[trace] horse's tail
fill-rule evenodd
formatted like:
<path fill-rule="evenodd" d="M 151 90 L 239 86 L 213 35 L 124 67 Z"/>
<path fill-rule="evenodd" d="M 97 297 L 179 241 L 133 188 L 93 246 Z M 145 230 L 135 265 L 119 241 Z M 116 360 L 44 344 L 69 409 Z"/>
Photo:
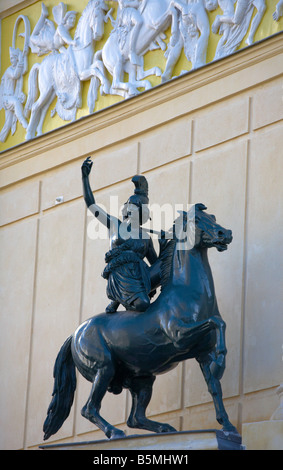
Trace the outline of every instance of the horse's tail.
<path fill-rule="evenodd" d="M 29 75 L 28 86 L 28 96 L 26 104 L 24 109 L 24 113 L 25 117 L 29 117 L 28 116 L 36 99 L 38 95 L 38 74 L 40 66 L 41 65 L 37 63 L 35 64 L 34 64 L 31 70 Z"/>
<path fill-rule="evenodd" d="M 46 440 L 60 429 L 62 425 L 69 415 L 71 407 L 73 403 L 74 395 L 76 387 L 76 378 L 75 365 L 72 356 L 71 347 L 72 335 L 64 343 L 59 352 L 55 362 L 53 375 L 54 377 L 54 387 L 52 395 L 53 397 L 49 406 L 46 419 L 43 426 L 44 436 L 44 440 Z"/>

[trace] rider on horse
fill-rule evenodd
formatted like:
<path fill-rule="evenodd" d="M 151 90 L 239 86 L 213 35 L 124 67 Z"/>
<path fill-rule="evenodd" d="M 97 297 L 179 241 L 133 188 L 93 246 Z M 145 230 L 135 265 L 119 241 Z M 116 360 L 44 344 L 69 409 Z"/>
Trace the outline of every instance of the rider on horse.
<path fill-rule="evenodd" d="M 128 310 L 143 312 L 150 306 L 150 298 L 153 294 L 152 291 L 149 267 L 145 262 L 144 257 L 148 260 L 151 265 L 157 260 L 157 255 L 154 248 L 152 240 L 148 234 L 140 226 L 149 219 L 148 198 L 148 185 L 144 176 L 140 175 L 133 176 L 132 180 L 135 185 L 135 189 L 134 193 L 125 204 L 122 212 L 123 216 L 123 221 L 120 220 L 104 212 L 103 209 L 96 204 L 90 186 L 88 176 L 91 170 L 92 164 L 90 157 L 82 164 L 82 172 L 84 196 L 87 206 L 97 219 L 104 224 L 108 228 L 110 237 L 110 251 L 106 252 L 105 260 L 107 264 L 102 274 L 107 281 L 107 296 L 112 301 L 106 309 L 106 313 L 115 313 L 120 303 Z"/>

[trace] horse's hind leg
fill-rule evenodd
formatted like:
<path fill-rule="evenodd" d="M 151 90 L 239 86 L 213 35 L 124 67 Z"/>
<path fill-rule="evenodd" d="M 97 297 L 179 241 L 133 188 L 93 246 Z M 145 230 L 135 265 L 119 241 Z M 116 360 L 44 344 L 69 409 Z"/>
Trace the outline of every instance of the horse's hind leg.
<path fill-rule="evenodd" d="M 138 428 L 147 430 L 158 433 L 167 432 L 172 432 L 176 431 L 173 427 L 168 424 L 164 423 L 160 423 L 152 420 L 147 419 L 145 415 L 146 409 L 150 401 L 152 394 L 152 388 L 155 378 L 156 377 L 151 376 L 147 377 L 137 377 L 133 379 L 131 383 L 130 390 L 132 397 L 132 407 L 130 415 L 128 419 L 127 424 L 130 428 Z"/>
<path fill-rule="evenodd" d="M 42 135 L 43 131 L 42 130 L 45 118 L 49 107 L 56 96 L 54 90 L 49 99 L 42 108 L 39 119 L 36 132 L 37 136 L 38 136 Z"/>
<path fill-rule="evenodd" d="M 223 426 L 223 430 L 229 432 L 238 433 L 236 429 L 229 420 L 228 415 L 225 409 L 222 396 L 222 388 L 219 379 L 214 376 L 211 372 L 211 367 L 210 369 L 211 362 L 211 358 L 207 356 L 206 360 L 202 359 L 198 361 L 199 363 L 210 393 L 213 400 L 216 413 L 216 418 L 219 423 Z"/>
<path fill-rule="evenodd" d="M 53 96 L 53 90 L 51 87 L 43 94 L 41 94 L 37 101 L 33 104 L 31 113 L 31 117 L 27 129 L 26 140 L 30 140 L 31 138 L 35 137 L 36 131 L 37 129 L 41 130 L 40 127 L 42 127 L 43 120 L 47 111 L 49 105 L 50 105 L 51 101 L 50 101 Z M 46 113 L 43 115 L 42 117 L 42 113 Z"/>
<path fill-rule="evenodd" d="M 113 426 L 104 419 L 99 413 L 101 405 L 101 402 L 114 375 L 114 368 L 111 362 L 100 369 L 99 368 L 95 376 L 90 396 L 86 404 L 83 408 L 81 412 L 82 416 L 86 418 L 101 429 L 109 439 L 113 438 L 124 437 L 125 435 L 123 432 Z"/>

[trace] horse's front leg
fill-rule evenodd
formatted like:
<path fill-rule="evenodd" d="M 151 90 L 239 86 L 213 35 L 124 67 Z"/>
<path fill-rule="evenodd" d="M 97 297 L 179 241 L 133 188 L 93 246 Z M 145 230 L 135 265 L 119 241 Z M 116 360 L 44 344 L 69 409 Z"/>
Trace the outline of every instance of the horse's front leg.
<path fill-rule="evenodd" d="M 142 61 L 140 65 L 138 65 L 136 71 L 136 75 L 137 81 L 143 80 L 143 79 L 148 77 L 149 76 L 154 75 L 160 77 L 162 74 L 162 72 L 160 68 L 158 67 L 157 66 L 152 68 L 145 71 L 144 68 L 144 59 L 142 56 Z"/>
<path fill-rule="evenodd" d="M 237 430 L 230 421 L 227 413 L 224 406 L 222 395 L 222 390 L 220 380 L 214 376 L 214 375 L 211 371 L 210 365 L 211 365 L 210 357 L 208 356 L 207 358 L 197 359 L 200 365 L 202 372 L 213 400 L 216 413 L 216 418 L 219 423 L 223 426 L 224 431 L 233 433 L 238 434 Z"/>
<path fill-rule="evenodd" d="M 217 352 L 218 354 L 222 354 L 226 355 L 227 351 L 226 347 L 225 334 L 226 328 L 226 324 L 223 319 L 219 316 L 212 316 L 209 321 L 212 322 L 215 326 L 216 332 Z"/>
<path fill-rule="evenodd" d="M 113 72 L 113 77 L 111 89 L 111 94 L 117 94 L 126 98 L 137 95 L 138 91 L 136 87 L 131 83 L 131 79 L 132 77 L 129 72 L 129 82 L 127 83 L 123 82 L 122 76 L 124 75 L 124 71 L 128 71 L 127 66 L 124 70 L 124 65 L 122 61 L 118 61 L 115 65 Z"/>
<path fill-rule="evenodd" d="M 216 359 L 211 362 L 210 367 L 211 372 L 213 376 L 219 379 L 222 377 L 225 369 L 226 361 L 226 355 L 227 353 L 225 336 L 226 324 L 221 317 L 217 316 L 213 316 L 209 321 L 214 325 L 216 333 L 216 344 L 215 351 Z"/>

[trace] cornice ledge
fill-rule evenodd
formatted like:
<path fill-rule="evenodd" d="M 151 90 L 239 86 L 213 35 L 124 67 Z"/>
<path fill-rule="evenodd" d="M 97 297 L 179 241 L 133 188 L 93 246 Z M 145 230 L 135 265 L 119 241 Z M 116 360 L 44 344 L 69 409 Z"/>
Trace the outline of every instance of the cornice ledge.
<path fill-rule="evenodd" d="M 0 6 L 0 19 L 2 19 L 23 9 L 37 2 L 39 0 L 2 0 Z"/>
<path fill-rule="evenodd" d="M 170 101 L 183 95 L 259 63 L 267 60 L 283 52 L 283 31 L 252 45 L 240 50 L 227 57 L 208 64 L 198 69 L 159 85 L 132 98 L 125 100 L 66 125 L 27 142 L 22 143 L 0 153 L 0 170 L 33 157 L 53 148 L 57 148 L 74 140 L 106 128 L 164 103 L 168 101 L 168 95 Z M 98 142 L 96 150 L 106 145 Z M 112 141 L 105 144 L 111 146 Z M 136 129 L 138 134 L 141 129 Z M 214 100 L 219 101 L 219 97 Z"/>

